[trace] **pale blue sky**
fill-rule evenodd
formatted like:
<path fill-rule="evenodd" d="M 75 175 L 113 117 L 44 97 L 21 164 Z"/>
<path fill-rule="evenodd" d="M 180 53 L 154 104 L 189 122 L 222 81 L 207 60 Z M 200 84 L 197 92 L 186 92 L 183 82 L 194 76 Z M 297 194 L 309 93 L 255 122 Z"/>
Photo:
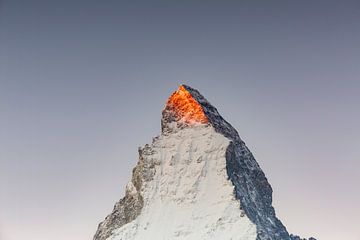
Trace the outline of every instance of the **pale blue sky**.
<path fill-rule="evenodd" d="M 210 1 L 81 1 L 2 0 L 0 9 L 0 240 L 91 240 L 99 222 L 112 210 L 113 205 L 123 194 L 125 185 L 137 160 L 137 147 L 148 142 L 160 132 L 161 111 L 167 98 L 182 82 L 199 90 L 238 131 L 257 159 L 274 189 L 274 203 L 278 215 L 290 232 L 326 240 L 360 240 L 359 219 L 360 183 L 360 113 L 359 109 L 360 71 L 360 5 L 358 1 Z"/>

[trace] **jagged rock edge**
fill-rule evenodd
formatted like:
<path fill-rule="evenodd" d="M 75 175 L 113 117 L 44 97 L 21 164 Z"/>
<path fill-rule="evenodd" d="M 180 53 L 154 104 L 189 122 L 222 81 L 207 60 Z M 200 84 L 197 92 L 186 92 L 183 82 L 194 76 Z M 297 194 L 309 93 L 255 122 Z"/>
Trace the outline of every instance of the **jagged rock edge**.
<path fill-rule="evenodd" d="M 240 204 L 248 217 L 257 227 L 257 240 L 265 240 L 270 236 L 276 239 L 291 239 L 282 222 L 276 218 L 274 209 L 272 206 L 272 189 L 260 167 L 253 156 L 239 136 L 237 131 L 225 120 L 221 117 L 216 108 L 211 105 L 207 99 L 200 94 L 197 90 L 185 85 L 184 86 L 202 107 L 211 124 L 217 132 L 230 139 L 231 141 L 226 152 L 226 162 L 228 176 L 234 186 L 235 196 L 240 202 Z M 263 191 L 257 195 L 253 193 L 258 190 Z M 257 199 L 251 199 L 251 196 L 257 196 Z M 265 215 L 263 216 L 258 216 L 258 213 Z M 252 186 L 254 182 L 256 186 Z M 241 185 L 241 189 L 237 187 Z M 275 236 L 271 236 L 274 232 Z"/>
<path fill-rule="evenodd" d="M 126 188 L 125 196 L 119 201 L 115 204 L 112 212 L 106 217 L 104 221 L 99 224 L 96 232 L 93 239 L 96 240 L 106 240 L 112 234 L 113 230 L 117 229 L 126 224 L 136 219 L 141 213 L 144 204 L 143 197 L 141 194 L 141 190 L 144 181 L 151 181 L 155 173 L 155 163 L 152 161 L 144 161 L 144 155 L 151 154 L 151 149 L 147 143 L 143 148 L 140 147 L 138 151 L 139 153 L 139 160 L 136 166 L 133 168 L 131 181 L 129 183 Z M 133 186 L 136 189 L 132 189 Z"/>
<path fill-rule="evenodd" d="M 257 240 L 279 239 L 283 240 L 287 239 L 296 240 L 307 240 L 299 238 L 297 235 L 289 234 L 286 228 L 276 216 L 275 211 L 272 205 L 272 189 L 264 173 L 251 153 L 239 136 L 238 132 L 220 115 L 215 107 L 210 104 L 205 97 L 196 90 L 186 85 L 183 85 L 186 89 L 200 105 L 208 118 L 211 126 L 212 125 L 216 131 L 231 140 L 226 152 L 226 168 L 228 176 L 234 186 L 234 193 L 236 198 L 240 201 L 240 205 L 242 209 L 249 218 L 257 227 Z M 253 194 L 256 190 L 261 190 L 260 194 Z M 250 198 L 255 195 L 261 197 L 256 199 Z M 313 237 L 308 240 L 316 240 Z"/>

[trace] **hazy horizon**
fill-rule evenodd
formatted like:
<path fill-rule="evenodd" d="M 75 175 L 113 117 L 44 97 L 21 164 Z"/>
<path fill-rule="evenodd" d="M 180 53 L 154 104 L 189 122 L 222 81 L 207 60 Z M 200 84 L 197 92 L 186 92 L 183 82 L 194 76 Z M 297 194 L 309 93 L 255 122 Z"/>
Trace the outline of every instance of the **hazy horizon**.
<path fill-rule="evenodd" d="M 359 109 L 360 95 L 360 1 L 265 1 L 261 2 L 247 1 L 142 1 L 136 2 L 67 0 L 61 1 L 21 0 L 2 0 L 0 7 L 0 240 L 91 240 L 99 224 L 111 211 L 114 205 L 124 194 L 124 188 L 138 159 L 137 147 L 150 142 L 152 138 L 160 133 L 161 112 L 167 98 L 183 83 L 199 90 L 238 131 L 265 173 L 274 191 L 273 202 L 277 215 L 290 232 L 305 237 L 314 237 L 320 240 L 360 240 L 358 224 L 360 193 L 358 185 L 360 181 L 360 113 Z"/>

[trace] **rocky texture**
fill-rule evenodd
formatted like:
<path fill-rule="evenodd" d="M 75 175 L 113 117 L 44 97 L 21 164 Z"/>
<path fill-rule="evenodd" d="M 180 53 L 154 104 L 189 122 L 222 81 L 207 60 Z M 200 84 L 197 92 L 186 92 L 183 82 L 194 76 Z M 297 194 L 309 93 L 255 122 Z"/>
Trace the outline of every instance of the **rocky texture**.
<path fill-rule="evenodd" d="M 228 147 L 226 156 L 228 176 L 235 186 L 235 196 L 239 199 L 246 214 L 257 226 L 258 235 L 257 240 L 280 239 L 289 239 L 290 237 L 282 223 L 276 218 L 274 209 L 272 206 L 272 189 L 265 176 L 255 159 L 245 144 L 240 138 L 236 130 L 226 121 L 221 117 L 216 108 L 211 105 L 198 91 L 186 85 L 185 87 L 202 107 L 211 124 L 215 130 L 231 140 L 231 142 Z"/>
<path fill-rule="evenodd" d="M 147 181 L 151 181 L 155 172 L 154 167 L 156 163 L 153 161 L 144 161 L 146 156 L 151 155 L 152 151 L 148 144 L 143 147 L 145 148 L 139 148 L 139 160 L 137 166 L 133 169 L 133 173 L 131 181 L 127 184 L 126 189 L 125 197 L 115 204 L 114 208 L 111 214 L 106 217 L 104 221 L 99 224 L 98 229 L 94 237 L 94 240 L 105 240 L 111 235 L 112 231 L 134 220 L 140 214 L 143 207 L 143 197 L 141 194 L 141 188 L 143 187 L 143 183 Z"/>
<path fill-rule="evenodd" d="M 155 166 L 155 174 L 151 181 L 143 182 L 143 186 L 141 191 L 144 201 L 141 213 L 135 220 L 113 231 L 108 240 L 146 240 L 153 239 L 176 240 L 216 240 L 220 239 L 249 240 L 256 240 L 256 227 L 240 208 L 240 203 L 234 196 L 234 186 L 227 176 L 226 167 L 226 150 L 229 144 L 229 139 L 218 133 L 209 125 L 203 124 L 181 129 L 174 129 L 173 133 L 167 135 L 163 134 L 150 145 L 153 154 L 144 157 L 144 161 L 157 160 L 159 164 Z"/>
<path fill-rule="evenodd" d="M 191 126 L 195 124 L 209 124 L 209 120 L 198 101 L 196 101 L 185 85 L 181 85 L 178 90 L 173 93 L 169 98 L 162 113 L 161 125 L 162 129 L 162 134 L 166 134 L 173 133 L 177 129 L 183 129 L 184 127 Z"/>
<path fill-rule="evenodd" d="M 306 238 L 300 238 L 300 237 L 296 235 L 290 234 L 290 239 L 293 240 L 307 240 Z M 309 240 L 317 240 L 315 238 L 311 237 L 308 239 Z"/>
<path fill-rule="evenodd" d="M 162 135 L 170 136 L 185 128 L 199 125 L 203 125 L 211 127 L 217 132 L 230 140 L 226 150 L 226 170 L 228 178 L 232 183 L 234 187 L 234 196 L 240 203 L 240 207 L 248 218 L 256 225 L 257 232 L 256 237 L 257 240 L 304 240 L 295 235 L 290 235 L 280 220 L 276 217 L 274 208 L 272 206 L 272 189 L 265 175 L 249 150 L 239 136 L 236 130 L 226 121 L 221 117 L 216 108 L 211 105 L 198 91 L 188 86 L 182 85 L 169 99 L 163 111 L 161 123 L 162 129 Z M 128 185 L 125 197 L 116 204 L 112 213 L 100 224 L 95 236 L 93 240 L 104 240 L 108 238 L 114 230 L 132 221 L 138 217 L 143 207 L 144 201 L 143 197 L 141 193 L 145 182 L 150 181 L 155 173 L 154 162 L 150 161 L 143 161 L 144 154 L 148 154 L 151 149 L 148 145 L 139 151 L 140 159 L 138 164 L 133 171 L 133 176 L 131 181 Z M 308 240 L 315 240 L 313 237 Z"/>

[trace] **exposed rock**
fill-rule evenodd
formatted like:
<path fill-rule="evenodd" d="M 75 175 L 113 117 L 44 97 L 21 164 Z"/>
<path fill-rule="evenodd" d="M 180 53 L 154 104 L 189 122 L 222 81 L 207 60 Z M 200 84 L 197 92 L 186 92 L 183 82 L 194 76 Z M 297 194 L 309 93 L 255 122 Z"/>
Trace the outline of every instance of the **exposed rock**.
<path fill-rule="evenodd" d="M 150 181 L 155 173 L 154 167 L 155 163 L 154 161 L 144 161 L 144 156 L 151 154 L 151 150 L 147 144 L 144 148 L 139 148 L 139 160 L 137 166 L 133 169 L 133 173 L 131 181 L 127 184 L 126 190 L 125 197 L 115 204 L 114 208 L 112 213 L 107 216 L 104 221 L 99 224 L 98 229 L 94 237 L 94 240 L 104 240 L 108 238 L 111 234 L 113 230 L 118 228 L 132 221 L 140 214 L 143 207 L 143 197 L 141 194 L 141 189 L 143 186 L 143 182 Z"/>
<path fill-rule="evenodd" d="M 210 127 L 230 141 L 225 150 L 226 173 L 234 188 L 233 195 L 240 204 L 239 218 L 248 218 L 256 227 L 256 240 L 307 240 L 288 233 L 285 227 L 276 216 L 272 203 L 272 189 L 265 175 L 252 154 L 233 127 L 221 117 L 216 108 L 211 105 L 198 91 L 188 86 L 182 85 L 169 99 L 162 113 L 161 125 L 162 129 L 162 136 L 179 138 L 183 134 L 176 134 L 188 128 L 194 128 L 198 126 Z M 116 203 L 113 211 L 99 226 L 93 240 L 104 240 L 109 238 L 127 240 L 136 239 L 136 234 L 140 225 L 133 224 L 127 235 L 118 231 L 121 227 L 137 219 L 141 213 L 147 199 L 143 196 L 146 186 L 146 182 L 151 182 L 156 172 L 156 166 L 164 163 L 154 153 L 156 147 L 167 147 L 172 150 L 175 146 L 170 142 L 162 141 L 162 146 L 156 146 L 160 138 L 155 137 L 152 144 L 139 149 L 139 161 L 133 172 L 131 182 L 127 185 L 125 197 Z M 168 161 L 168 166 L 172 168 L 177 166 L 176 152 Z M 225 216 L 219 218 L 213 231 L 215 233 L 220 225 L 224 226 Z M 191 236 L 190 231 L 175 233 L 177 239 L 183 239 L 180 237 Z M 187 190 L 189 194 L 194 194 L 190 201 L 197 201 L 196 188 Z M 194 161 L 198 164 L 204 164 L 207 160 L 200 155 Z M 114 230 L 118 232 L 119 236 L 129 236 L 125 238 L 117 238 Z M 191 195 L 178 198 L 180 203 Z M 204 155 L 209 154 L 208 150 L 204 150 Z M 203 174 L 195 171 L 192 175 Z M 192 159 L 186 159 L 188 165 Z M 146 230 L 150 223 L 142 228 Z M 308 240 L 315 240 L 313 237 Z"/>

